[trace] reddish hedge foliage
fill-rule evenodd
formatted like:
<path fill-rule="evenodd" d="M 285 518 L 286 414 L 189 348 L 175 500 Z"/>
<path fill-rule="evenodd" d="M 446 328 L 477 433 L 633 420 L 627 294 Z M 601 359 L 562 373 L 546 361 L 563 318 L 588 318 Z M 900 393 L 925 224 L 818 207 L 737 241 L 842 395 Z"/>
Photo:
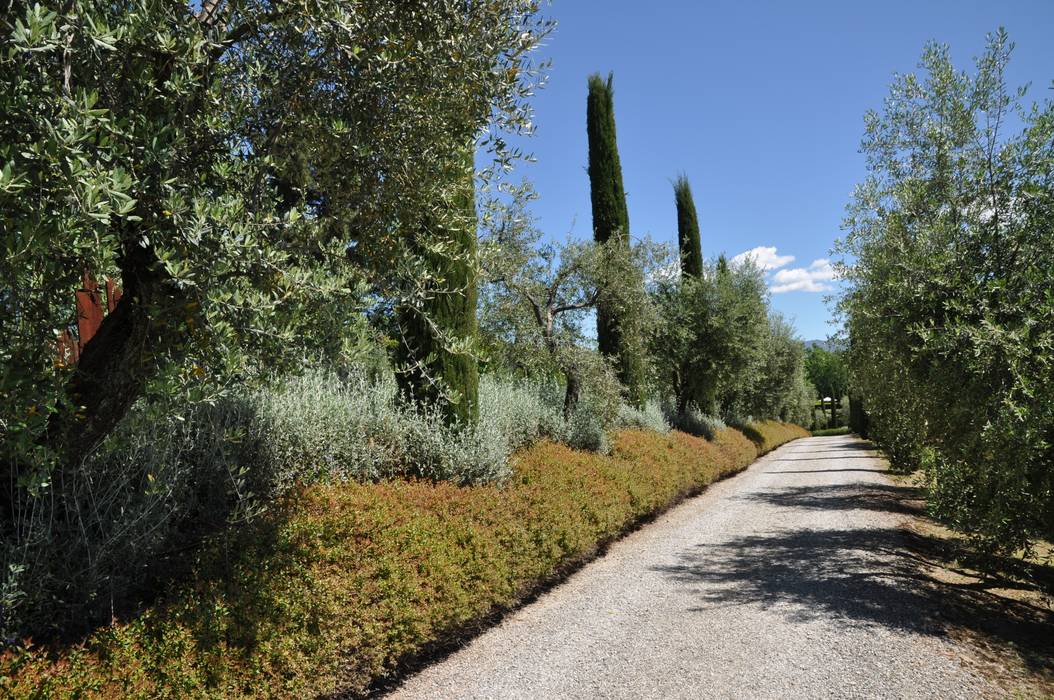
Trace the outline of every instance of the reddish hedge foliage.
<path fill-rule="evenodd" d="M 337 692 L 359 694 L 420 652 L 477 631 L 493 615 L 514 605 L 537 587 L 562 575 L 636 523 L 752 462 L 760 452 L 809 433 L 798 427 L 767 422 L 748 431 L 754 441 L 734 429 L 723 430 L 712 443 L 674 431 L 667 435 L 635 430 L 620 433 L 610 456 L 581 452 L 546 442 L 517 455 L 513 480 L 504 486 L 459 487 L 418 481 L 313 486 L 283 501 L 255 525 L 235 530 L 203 551 L 194 579 L 173 592 L 167 604 L 158 605 L 133 620 L 98 631 L 82 645 L 67 649 L 9 651 L 0 658 L 0 692 L 13 697 L 302 697 Z"/>

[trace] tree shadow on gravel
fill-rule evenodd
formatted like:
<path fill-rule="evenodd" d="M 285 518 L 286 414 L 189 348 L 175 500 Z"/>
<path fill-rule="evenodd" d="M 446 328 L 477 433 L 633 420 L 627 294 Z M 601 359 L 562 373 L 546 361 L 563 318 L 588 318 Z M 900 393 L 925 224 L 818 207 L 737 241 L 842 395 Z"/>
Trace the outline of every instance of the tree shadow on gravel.
<path fill-rule="evenodd" d="M 878 456 L 877 448 L 872 442 L 860 439 L 854 439 L 849 441 L 820 438 L 812 438 L 809 442 L 801 443 L 803 447 L 807 446 L 816 445 L 813 449 L 799 449 L 794 452 L 800 455 L 810 454 L 831 453 L 846 455 L 862 452 L 870 452 Z"/>
<path fill-rule="evenodd" d="M 778 507 L 828 511 L 861 510 L 920 515 L 924 512 L 922 490 L 916 487 L 887 484 L 848 483 L 848 484 L 780 487 L 753 492 L 740 496 L 741 499 Z M 847 470 L 816 470 L 816 473 L 841 472 Z M 782 472 L 769 472 L 777 474 Z"/>
<path fill-rule="evenodd" d="M 838 468 L 834 469 L 828 468 L 820 469 L 802 469 L 796 470 L 784 469 L 765 472 L 769 474 L 788 474 L 831 473 L 856 472 L 865 473 L 885 473 L 885 470 L 881 470 L 870 468 Z"/>
<path fill-rule="evenodd" d="M 805 462 L 836 460 L 840 461 L 858 459 L 869 459 L 874 456 L 865 454 L 848 454 L 839 456 L 828 456 L 814 457 L 810 456 L 802 457 L 779 457 L 778 462 L 794 462 L 798 461 Z M 803 453 L 809 455 L 817 453 Z M 875 471 L 884 471 L 876 469 Z"/>
<path fill-rule="evenodd" d="M 798 529 L 742 537 L 718 544 L 697 545 L 681 554 L 679 563 L 656 569 L 674 580 L 698 589 L 698 606 L 689 610 L 701 614 L 712 608 L 751 604 L 778 611 L 793 621 L 827 620 L 848 627 L 880 627 L 924 635 L 970 640 L 994 668 L 1007 669 L 1006 660 L 1016 660 L 1046 684 L 1054 681 L 1054 613 L 1033 603 L 996 594 L 993 589 L 1024 585 L 1018 581 L 982 576 L 959 568 L 957 553 L 947 541 L 900 528 L 822 530 Z M 861 501 L 859 496 L 825 496 L 792 490 L 787 500 L 806 507 L 838 508 L 840 503 L 886 509 L 889 501 L 880 487 Z M 837 486 L 824 489 L 838 493 Z"/>

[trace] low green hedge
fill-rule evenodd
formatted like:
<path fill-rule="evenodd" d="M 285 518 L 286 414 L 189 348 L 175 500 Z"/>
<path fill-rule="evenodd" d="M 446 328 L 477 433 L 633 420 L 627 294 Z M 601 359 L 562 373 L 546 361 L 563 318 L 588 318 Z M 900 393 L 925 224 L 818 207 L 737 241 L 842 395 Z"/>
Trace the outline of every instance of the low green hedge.
<path fill-rule="evenodd" d="M 502 487 L 409 481 L 311 486 L 289 496 L 253 525 L 235 529 L 203 550 L 192 579 L 181 583 L 167 599 L 130 621 L 112 623 L 78 646 L 59 649 L 22 648 L 0 655 L 0 692 L 13 697 L 304 697 L 336 693 L 359 695 L 413 657 L 477 631 L 493 615 L 516 605 L 524 596 L 563 575 L 632 526 L 721 477 L 744 468 L 763 451 L 809 433 L 796 426 L 769 423 L 752 426 L 750 439 L 734 429 L 721 430 L 712 442 L 677 432 L 623 431 L 606 457 L 544 442 L 517 455 L 512 480 Z"/>

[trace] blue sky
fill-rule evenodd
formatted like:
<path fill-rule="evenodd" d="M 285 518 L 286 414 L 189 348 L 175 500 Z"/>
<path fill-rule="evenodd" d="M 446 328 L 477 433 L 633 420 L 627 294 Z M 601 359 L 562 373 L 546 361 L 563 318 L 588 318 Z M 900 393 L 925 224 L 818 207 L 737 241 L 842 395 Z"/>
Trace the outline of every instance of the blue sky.
<path fill-rule="evenodd" d="M 1017 46 L 1009 71 L 1010 85 L 1032 82 L 1031 99 L 1054 97 L 1048 87 L 1054 77 L 1054 0 L 999 0 L 831 2 L 556 0 L 547 12 L 560 24 L 540 52 L 554 61 L 548 86 L 535 98 L 537 134 L 524 145 L 539 159 L 519 171 L 534 183 L 540 197 L 533 207 L 541 228 L 552 238 L 591 236 L 585 121 L 586 81 L 589 73 L 613 71 L 618 137 L 633 234 L 676 244 L 676 224 L 671 181 L 681 171 L 689 175 L 700 216 L 704 255 L 734 255 L 756 248 L 776 248 L 768 256 L 781 267 L 770 272 L 771 289 L 798 289 L 772 294 L 773 307 L 791 317 L 803 339 L 825 338 L 833 329 L 823 291 L 802 290 L 827 288 L 822 261 L 828 258 L 853 186 L 864 177 L 863 159 L 858 152 L 865 110 L 880 107 L 894 72 L 914 71 L 925 42 L 932 39 L 950 44 L 955 63 L 964 69 L 983 48 L 986 33 L 1004 25 Z"/>

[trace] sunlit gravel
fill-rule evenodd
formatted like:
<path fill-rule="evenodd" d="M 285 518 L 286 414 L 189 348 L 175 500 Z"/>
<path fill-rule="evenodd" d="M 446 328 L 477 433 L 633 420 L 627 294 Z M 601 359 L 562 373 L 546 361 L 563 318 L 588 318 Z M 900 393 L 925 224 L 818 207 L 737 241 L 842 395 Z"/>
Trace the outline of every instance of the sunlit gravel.
<path fill-rule="evenodd" d="M 941 634 L 938 594 L 919 583 L 916 571 L 901 551 L 897 488 L 881 473 L 885 464 L 858 439 L 842 436 L 798 440 L 770 454 L 741 475 L 720 483 L 613 546 L 607 554 L 451 656 L 407 681 L 390 698 L 971 698 L 1002 694 L 972 670 L 971 652 Z"/>

